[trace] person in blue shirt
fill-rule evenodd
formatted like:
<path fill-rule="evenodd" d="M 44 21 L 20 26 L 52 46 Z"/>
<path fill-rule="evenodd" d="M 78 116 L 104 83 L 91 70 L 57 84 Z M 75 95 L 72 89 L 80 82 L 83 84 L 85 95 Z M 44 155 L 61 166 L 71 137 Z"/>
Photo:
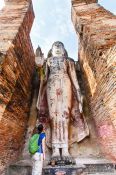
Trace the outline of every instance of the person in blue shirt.
<path fill-rule="evenodd" d="M 43 125 L 41 124 L 39 124 L 37 130 L 38 128 L 38 134 L 40 135 L 38 140 L 38 144 L 39 148 L 37 152 L 32 156 L 32 160 L 33 164 L 32 169 L 32 175 L 42 175 L 43 162 L 45 159 L 45 138 L 46 136 L 44 132 L 43 131 Z"/>

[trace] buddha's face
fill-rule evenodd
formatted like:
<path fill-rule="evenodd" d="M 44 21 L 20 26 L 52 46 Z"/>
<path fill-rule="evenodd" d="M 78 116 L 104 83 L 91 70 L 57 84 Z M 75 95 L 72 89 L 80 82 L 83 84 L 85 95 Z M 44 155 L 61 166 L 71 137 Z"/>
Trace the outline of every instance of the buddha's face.
<path fill-rule="evenodd" d="M 63 44 L 60 42 L 55 42 L 52 47 L 52 55 L 55 56 L 59 57 L 63 56 L 65 51 L 64 48 Z"/>

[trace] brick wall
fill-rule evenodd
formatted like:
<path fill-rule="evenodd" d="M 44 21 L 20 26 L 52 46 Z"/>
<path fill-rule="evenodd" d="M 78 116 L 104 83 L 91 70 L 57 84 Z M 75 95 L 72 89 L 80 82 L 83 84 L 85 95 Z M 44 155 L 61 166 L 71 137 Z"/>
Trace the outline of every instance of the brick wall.
<path fill-rule="evenodd" d="M 104 155 L 112 159 L 112 160 L 116 160 L 116 79 L 115 75 L 116 71 L 115 72 L 116 56 L 116 16 L 111 13 L 105 9 L 95 2 L 91 1 L 83 1 L 82 3 L 79 1 L 73 0 L 72 11 L 72 20 L 76 31 L 79 37 L 79 61 L 81 68 L 86 94 L 88 101 L 90 113 L 94 120 L 96 127 L 97 134 L 99 139 L 98 139 Z"/>
<path fill-rule="evenodd" d="M 28 118 L 30 101 L 31 87 L 31 81 L 33 73 L 34 67 L 34 54 L 29 34 L 33 22 L 34 16 L 33 10 L 31 2 L 23 1 L 17 4 L 10 1 L 6 5 L 0 13 L 0 174 L 2 174 L 2 171 L 6 165 L 16 159 L 23 145 L 27 122 Z"/>

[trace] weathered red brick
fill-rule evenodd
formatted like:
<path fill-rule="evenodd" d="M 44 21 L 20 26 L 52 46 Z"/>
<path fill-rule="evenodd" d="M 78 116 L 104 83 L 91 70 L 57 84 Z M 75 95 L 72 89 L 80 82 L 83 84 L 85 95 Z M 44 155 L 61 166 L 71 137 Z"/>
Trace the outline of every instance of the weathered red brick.
<path fill-rule="evenodd" d="M 1 146 L 0 153 L 0 174 L 2 174 L 2 171 L 6 165 L 16 159 L 21 150 L 24 143 L 24 140 L 29 113 L 30 104 L 31 86 L 31 81 L 34 69 L 34 53 L 31 42 L 29 34 L 33 23 L 34 15 L 32 6 L 32 2 L 23 1 L 17 2 L 19 1 L 8 1 L 5 7 L 0 14 L 0 148 Z"/>
<path fill-rule="evenodd" d="M 72 18 L 74 26 L 76 31 L 79 36 L 79 60 L 85 86 L 86 96 L 88 100 L 89 107 L 90 113 L 94 120 L 96 127 L 99 142 L 105 155 L 111 158 L 116 160 L 116 78 L 115 74 L 116 74 L 115 68 L 116 62 L 116 16 L 110 12 L 106 10 L 98 4 L 93 1 L 89 1 L 89 5 L 86 1 L 79 1 L 74 0 L 72 7 Z"/>

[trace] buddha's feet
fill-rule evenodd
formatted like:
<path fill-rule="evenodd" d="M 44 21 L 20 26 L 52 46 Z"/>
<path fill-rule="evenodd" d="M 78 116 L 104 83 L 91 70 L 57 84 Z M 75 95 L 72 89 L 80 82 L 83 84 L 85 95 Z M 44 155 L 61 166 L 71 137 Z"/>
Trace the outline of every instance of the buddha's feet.
<path fill-rule="evenodd" d="M 49 163 L 51 166 L 57 166 L 55 165 L 61 166 L 70 165 L 74 165 L 75 163 L 74 157 L 73 159 L 70 155 L 70 157 L 68 156 L 69 157 L 64 156 L 66 157 L 61 157 L 57 156 L 59 157 L 52 157 Z"/>
<path fill-rule="evenodd" d="M 71 157 L 69 153 L 68 148 L 62 148 L 62 157 Z"/>
<path fill-rule="evenodd" d="M 52 158 L 56 157 L 60 157 L 60 152 L 58 148 L 55 148 L 53 149 Z"/>
<path fill-rule="evenodd" d="M 70 156 L 64 156 L 64 158 L 63 156 L 61 160 L 64 162 L 65 165 L 75 165 L 76 164 L 75 159 Z"/>
<path fill-rule="evenodd" d="M 58 165 L 58 161 L 62 160 L 61 159 L 61 157 L 59 156 L 52 156 L 49 163 L 52 167 L 53 166 Z"/>

